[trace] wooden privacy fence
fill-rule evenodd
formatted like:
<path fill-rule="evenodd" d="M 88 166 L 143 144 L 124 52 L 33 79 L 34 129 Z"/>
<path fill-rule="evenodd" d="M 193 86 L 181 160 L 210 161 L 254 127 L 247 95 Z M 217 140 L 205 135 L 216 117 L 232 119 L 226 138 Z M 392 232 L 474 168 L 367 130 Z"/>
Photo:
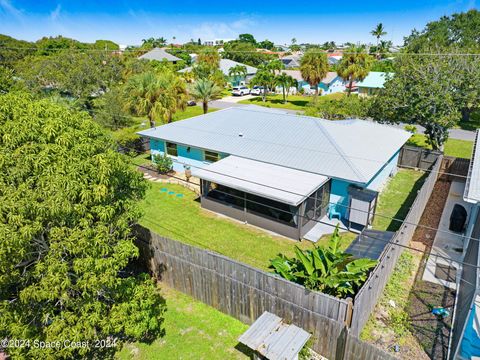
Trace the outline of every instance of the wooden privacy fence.
<path fill-rule="evenodd" d="M 246 323 L 251 324 L 266 310 L 312 333 L 314 340 L 313 349 L 329 359 L 345 360 L 350 359 L 382 359 L 389 360 L 395 358 L 372 345 L 363 342 L 349 334 L 346 324 L 350 319 L 352 309 L 351 300 L 339 299 L 322 293 L 311 291 L 299 285 L 210 251 L 201 249 L 160 236 L 142 227 L 137 227 L 136 233 L 142 261 L 146 263 L 156 277 L 170 286 Z"/>
<path fill-rule="evenodd" d="M 448 180 L 456 180 L 465 181 L 470 165 L 470 159 L 452 157 L 450 156 L 444 156 L 440 169 L 440 172 L 445 173 Z"/>
<path fill-rule="evenodd" d="M 443 153 L 439 151 L 430 150 L 418 147 L 410 146 L 404 146 L 401 150 L 399 155 L 398 164 L 400 167 L 404 167 L 417 168 L 422 170 L 426 170 L 430 169 L 438 158 Z"/>
<path fill-rule="evenodd" d="M 351 325 L 351 333 L 358 336 L 366 323 L 384 289 L 397 262 L 398 259 L 404 248 L 393 244 L 396 243 L 403 245 L 408 245 L 416 229 L 416 224 L 418 224 L 435 185 L 442 162 L 443 156 L 440 155 L 427 178 L 422 186 L 403 223 L 389 244 L 385 248 L 376 266 L 354 299 L 354 308 Z"/>

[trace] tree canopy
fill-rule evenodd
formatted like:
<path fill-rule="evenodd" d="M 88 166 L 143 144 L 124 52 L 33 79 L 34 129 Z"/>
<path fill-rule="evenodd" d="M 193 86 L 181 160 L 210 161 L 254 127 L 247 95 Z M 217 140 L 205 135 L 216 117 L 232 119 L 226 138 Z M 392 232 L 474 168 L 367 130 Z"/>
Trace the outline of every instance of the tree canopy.
<path fill-rule="evenodd" d="M 129 262 L 139 255 L 131 236 L 131 225 L 140 217 L 136 203 L 143 197 L 146 186 L 143 179 L 117 151 L 112 140 L 86 113 L 75 111 L 47 100 L 33 100 L 29 95 L 9 93 L 0 97 L 0 239 L 0 338 L 48 341 L 90 341 L 90 347 L 37 348 L 33 346 L 9 347 L 6 351 L 14 358 L 104 358 L 116 348 L 94 348 L 94 340 L 126 341 L 147 340 L 162 334 L 164 303 L 154 283 L 144 275 L 135 275 L 126 269 Z"/>

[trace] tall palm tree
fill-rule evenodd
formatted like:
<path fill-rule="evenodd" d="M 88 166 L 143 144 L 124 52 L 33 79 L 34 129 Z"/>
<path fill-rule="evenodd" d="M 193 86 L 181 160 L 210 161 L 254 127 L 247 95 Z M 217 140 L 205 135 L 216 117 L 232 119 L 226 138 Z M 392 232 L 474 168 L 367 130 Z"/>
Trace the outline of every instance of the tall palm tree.
<path fill-rule="evenodd" d="M 365 79 L 369 72 L 371 67 L 372 59 L 367 53 L 363 51 L 359 51 L 357 48 L 351 47 L 343 54 L 342 58 L 337 67 L 337 73 L 344 81 L 348 81 L 348 96 L 352 95 L 351 94 L 353 83 L 355 81 L 361 81 Z"/>
<path fill-rule="evenodd" d="M 191 96 L 197 100 L 202 102 L 204 115 L 208 112 L 208 105 L 209 101 L 215 100 L 220 98 L 222 90 L 214 81 L 207 79 L 199 79 L 189 87 L 189 92 Z"/>
<path fill-rule="evenodd" d="M 247 73 L 247 69 L 246 66 L 242 65 L 235 65 L 229 69 L 229 76 L 233 78 L 235 83 L 237 78 L 246 77 Z"/>
<path fill-rule="evenodd" d="M 282 73 L 276 76 L 275 79 L 275 83 L 278 85 L 282 87 L 283 99 L 283 103 L 287 103 L 286 102 L 290 88 L 295 85 L 296 81 L 292 76 L 288 75 L 284 72 L 282 72 Z"/>
<path fill-rule="evenodd" d="M 371 34 L 375 37 L 376 37 L 377 42 L 376 46 L 377 50 L 377 58 L 379 57 L 380 51 L 379 53 L 379 48 L 380 38 L 386 35 L 387 33 L 384 28 L 382 23 L 380 23 L 376 25 L 376 26 L 371 32 Z"/>
<path fill-rule="evenodd" d="M 261 66 L 263 67 L 259 67 L 259 69 L 256 73 L 254 77 L 250 80 L 250 84 L 255 85 L 263 86 L 262 97 L 262 101 L 265 102 L 266 100 L 266 95 L 269 87 L 273 83 L 274 75 L 265 67 L 267 66 Z"/>
<path fill-rule="evenodd" d="M 178 110 L 185 109 L 187 98 L 187 93 L 185 83 L 172 72 L 166 71 L 159 74 L 152 72 L 146 72 L 131 77 L 125 85 L 125 108 L 137 115 L 143 116 L 147 116 L 151 127 L 154 127 L 156 121 L 161 119 L 167 122 L 171 122 L 174 113 Z"/>
<path fill-rule="evenodd" d="M 328 62 L 326 53 L 322 53 L 317 49 L 311 49 L 306 52 L 302 58 L 300 64 L 300 71 L 303 78 L 306 81 L 315 88 L 315 97 L 319 96 L 318 95 L 318 84 L 324 79 L 328 72 Z"/>
<path fill-rule="evenodd" d="M 196 62 L 201 65 L 205 65 L 209 67 L 217 69 L 218 67 L 219 69 L 220 61 L 220 56 L 216 48 L 208 47 L 207 47 L 200 52 L 197 57 Z"/>

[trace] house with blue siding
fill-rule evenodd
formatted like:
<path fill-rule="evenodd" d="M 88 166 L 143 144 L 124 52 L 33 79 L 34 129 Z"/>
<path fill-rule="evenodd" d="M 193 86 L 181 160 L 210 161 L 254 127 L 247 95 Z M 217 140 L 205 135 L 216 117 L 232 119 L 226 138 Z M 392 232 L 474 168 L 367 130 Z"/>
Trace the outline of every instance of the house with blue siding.
<path fill-rule="evenodd" d="M 368 226 L 373 221 L 378 194 L 388 180 L 396 171 L 399 152 L 410 136 L 408 132 L 389 126 L 361 120 L 330 121 L 313 117 L 293 115 L 284 112 L 240 107 L 234 107 L 141 131 L 140 135 L 150 140 L 152 157 L 156 154 L 166 154 L 172 158 L 175 171 L 182 172 L 189 167 L 194 175 L 200 179 L 202 207 L 295 239 L 302 239 L 322 218 L 334 216 L 353 229 Z"/>
<path fill-rule="evenodd" d="M 346 83 L 340 78 L 336 72 L 328 72 L 327 74 L 318 85 L 319 95 L 325 95 L 334 93 L 343 92 L 346 90 Z M 281 73 L 285 73 L 293 78 L 297 81 L 297 90 L 303 89 L 304 93 L 309 94 L 314 92 L 314 88 L 312 88 L 308 82 L 304 80 L 301 74 L 300 70 L 282 70 L 277 72 L 277 74 Z M 281 87 L 277 87 L 277 92 L 281 92 Z"/>

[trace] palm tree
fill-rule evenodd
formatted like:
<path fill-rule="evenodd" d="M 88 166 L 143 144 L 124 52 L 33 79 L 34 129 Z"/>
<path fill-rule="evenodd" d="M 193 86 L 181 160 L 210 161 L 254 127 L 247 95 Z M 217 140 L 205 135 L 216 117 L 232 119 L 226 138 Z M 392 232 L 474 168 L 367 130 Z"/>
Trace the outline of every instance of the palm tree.
<path fill-rule="evenodd" d="M 282 73 L 276 76 L 275 79 L 275 83 L 280 86 L 282 87 L 283 98 L 283 102 L 285 105 L 287 98 L 288 94 L 291 87 L 295 85 L 296 81 L 293 77 L 288 75 L 284 72 L 282 72 Z"/>
<path fill-rule="evenodd" d="M 368 74 L 370 70 L 372 59 L 366 52 L 362 51 L 358 51 L 358 49 L 351 47 L 343 55 L 341 60 L 338 65 L 337 69 L 337 73 L 344 81 L 348 81 L 348 96 L 352 95 L 351 94 L 353 83 L 355 81 L 363 81 Z"/>
<path fill-rule="evenodd" d="M 198 64 L 207 66 L 215 69 L 219 68 L 220 62 L 220 56 L 218 52 L 215 48 L 207 47 L 198 54 L 196 61 Z"/>
<path fill-rule="evenodd" d="M 206 79 L 199 79 L 189 88 L 189 92 L 191 96 L 197 100 L 202 101 L 204 114 L 208 113 L 208 105 L 209 101 L 215 100 L 220 98 L 222 89 L 214 83 L 216 82 Z"/>
<path fill-rule="evenodd" d="M 233 78 L 233 82 L 237 82 L 236 81 L 237 78 L 246 77 L 247 73 L 247 69 L 246 66 L 242 65 L 235 65 L 229 69 L 229 76 Z"/>
<path fill-rule="evenodd" d="M 318 95 L 318 84 L 324 79 L 328 72 L 328 64 L 327 55 L 324 53 L 322 53 L 315 49 L 311 49 L 305 53 L 301 60 L 300 65 L 300 69 L 302 77 L 306 81 L 315 88 L 315 97 L 319 96 Z"/>
<path fill-rule="evenodd" d="M 263 102 L 267 101 L 266 100 L 266 96 L 268 89 L 269 85 L 270 87 L 273 81 L 274 77 L 274 75 L 265 67 L 267 66 L 261 66 L 263 67 L 259 67 L 259 69 L 253 78 L 251 79 L 250 84 L 255 85 L 263 86 L 262 99 Z"/>
<path fill-rule="evenodd" d="M 379 53 L 379 48 L 380 38 L 386 35 L 387 33 L 384 28 L 382 23 L 380 23 L 376 25 L 376 26 L 371 32 L 372 35 L 377 38 L 377 43 L 376 48 L 377 46 L 377 58 L 379 57 L 380 51 Z"/>
<path fill-rule="evenodd" d="M 154 127 L 157 120 L 162 119 L 167 122 L 171 122 L 174 113 L 179 110 L 185 109 L 186 106 L 187 94 L 185 83 L 172 72 L 166 71 L 160 74 L 152 72 L 146 72 L 131 77 L 125 85 L 125 108 L 137 115 L 143 116 L 147 115 L 151 127 Z"/>

